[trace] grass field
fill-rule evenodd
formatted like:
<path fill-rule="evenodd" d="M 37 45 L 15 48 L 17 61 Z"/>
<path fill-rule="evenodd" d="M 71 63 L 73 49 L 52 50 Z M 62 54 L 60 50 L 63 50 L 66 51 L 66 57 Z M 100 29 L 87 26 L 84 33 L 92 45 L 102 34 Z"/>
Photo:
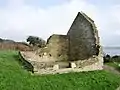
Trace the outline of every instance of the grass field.
<path fill-rule="evenodd" d="M 80 73 L 74 73 L 62 74 L 50 75 L 40 76 L 32 75 L 28 72 L 22 68 L 22 67 L 18 61 L 19 61 L 18 52 L 14 51 L 0 51 L 0 90 L 115 90 L 120 84 L 120 78 L 119 76 L 109 72 L 103 71 L 84 72 Z"/>
<path fill-rule="evenodd" d="M 104 63 L 107 65 L 115 68 L 118 68 L 118 64 L 117 66 L 114 62 L 113 62 Z"/>

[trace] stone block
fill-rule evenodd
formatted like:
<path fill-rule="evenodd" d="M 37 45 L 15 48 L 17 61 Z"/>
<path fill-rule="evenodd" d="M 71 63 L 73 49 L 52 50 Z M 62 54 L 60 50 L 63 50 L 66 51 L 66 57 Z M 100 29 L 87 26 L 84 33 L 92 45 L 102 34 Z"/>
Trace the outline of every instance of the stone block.
<path fill-rule="evenodd" d="M 57 64 L 53 66 L 53 70 L 58 70 L 59 69 L 59 65 Z"/>
<path fill-rule="evenodd" d="M 76 68 L 77 67 L 75 63 L 71 62 L 71 68 Z"/>

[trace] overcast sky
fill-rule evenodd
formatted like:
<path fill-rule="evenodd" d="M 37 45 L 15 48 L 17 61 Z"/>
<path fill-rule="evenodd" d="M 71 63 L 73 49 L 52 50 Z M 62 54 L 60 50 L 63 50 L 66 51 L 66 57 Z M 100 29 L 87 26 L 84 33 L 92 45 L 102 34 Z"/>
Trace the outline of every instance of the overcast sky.
<path fill-rule="evenodd" d="M 29 35 L 33 35 L 41 37 L 44 39 L 46 39 L 51 35 L 54 33 L 57 34 L 66 34 L 70 27 L 74 19 L 79 11 L 83 11 L 85 13 L 94 20 L 97 27 L 98 28 L 101 41 L 101 44 L 105 46 L 120 46 L 120 0 L 0 0 L 0 37 L 5 38 L 7 38 L 19 41 L 25 41 L 25 40 Z"/>

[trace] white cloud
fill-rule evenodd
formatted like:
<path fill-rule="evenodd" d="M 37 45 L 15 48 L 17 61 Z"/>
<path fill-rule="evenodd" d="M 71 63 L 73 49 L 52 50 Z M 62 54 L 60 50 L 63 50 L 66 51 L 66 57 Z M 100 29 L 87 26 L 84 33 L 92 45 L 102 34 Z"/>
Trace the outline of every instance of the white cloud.
<path fill-rule="evenodd" d="M 77 12 L 82 11 L 84 12 L 94 20 L 97 25 L 98 29 L 100 33 L 102 43 L 105 45 L 120 45 L 120 43 L 117 41 L 114 40 L 119 40 L 118 37 L 120 37 L 118 34 L 120 31 L 120 13 L 118 13 L 120 9 L 119 5 L 115 6 L 115 5 L 110 7 L 109 9 L 102 10 L 95 5 L 88 3 L 87 0 L 72 0 L 69 2 L 65 2 L 64 4 L 50 7 L 45 9 L 38 7 L 27 5 L 24 2 L 24 0 L 18 0 L 20 2 L 16 2 L 17 0 L 10 0 L 6 8 L 2 9 L 0 9 L 0 36 L 10 38 L 16 40 L 22 40 L 26 38 L 26 36 L 31 35 L 35 35 L 43 38 L 46 39 L 52 34 L 55 33 L 60 34 L 66 34 L 69 29 L 69 28 L 72 23 L 72 22 L 77 14 Z M 116 36 L 117 35 L 117 37 L 112 37 L 115 36 Z M 111 43 L 114 42 L 116 43 Z"/>
<path fill-rule="evenodd" d="M 7 0 L 7 8 L 12 9 L 20 8 L 20 7 L 24 5 L 24 1 L 26 0 Z"/>

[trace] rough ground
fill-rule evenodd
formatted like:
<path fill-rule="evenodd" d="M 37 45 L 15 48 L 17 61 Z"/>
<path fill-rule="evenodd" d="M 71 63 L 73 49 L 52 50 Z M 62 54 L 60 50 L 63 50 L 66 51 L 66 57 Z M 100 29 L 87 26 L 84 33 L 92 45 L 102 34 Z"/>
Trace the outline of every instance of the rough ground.
<path fill-rule="evenodd" d="M 120 75 L 120 72 L 113 67 L 106 65 L 104 65 L 104 70 L 112 72 L 112 73 Z M 119 87 L 115 90 L 120 90 L 120 85 Z"/>
<path fill-rule="evenodd" d="M 106 70 L 116 74 L 119 74 L 120 76 L 120 72 L 113 67 L 106 65 L 104 65 L 104 70 Z"/>

